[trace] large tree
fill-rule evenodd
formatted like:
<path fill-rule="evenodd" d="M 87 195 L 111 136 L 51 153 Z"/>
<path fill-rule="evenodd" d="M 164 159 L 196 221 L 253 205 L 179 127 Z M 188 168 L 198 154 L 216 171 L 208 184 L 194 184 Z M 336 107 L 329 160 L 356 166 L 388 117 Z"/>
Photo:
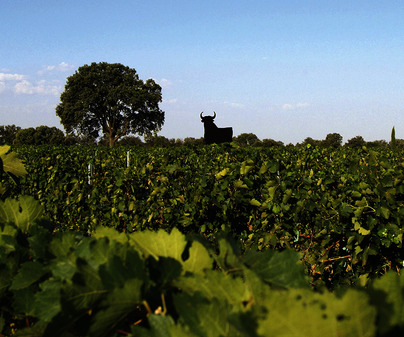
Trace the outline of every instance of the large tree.
<path fill-rule="evenodd" d="M 164 122 L 164 112 L 160 109 L 158 104 L 162 101 L 161 87 L 151 79 L 143 81 L 138 77 L 136 70 L 118 63 L 112 64 L 102 62 L 82 66 L 71 76 L 67 78 L 65 89 L 60 98 L 61 102 L 56 108 L 56 114 L 61 118 L 61 122 L 68 134 L 82 135 L 95 138 L 100 137 L 100 130 L 107 139 L 109 145 L 113 146 L 118 139 L 129 134 L 136 134 L 143 135 L 160 130 Z"/>

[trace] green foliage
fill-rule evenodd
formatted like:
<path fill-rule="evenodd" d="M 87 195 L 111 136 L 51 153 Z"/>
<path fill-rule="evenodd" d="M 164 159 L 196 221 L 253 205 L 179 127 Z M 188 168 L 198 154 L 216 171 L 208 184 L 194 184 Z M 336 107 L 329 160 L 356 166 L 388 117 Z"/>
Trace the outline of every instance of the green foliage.
<path fill-rule="evenodd" d="M 390 146 L 394 151 L 396 148 L 396 142 L 395 131 L 395 127 L 393 127 L 391 133 L 391 137 Z"/>
<path fill-rule="evenodd" d="M 21 130 L 21 127 L 15 126 L 14 124 L 12 125 L 5 125 L 0 126 L 0 145 L 12 145 L 14 142 L 16 135 L 19 130 Z"/>
<path fill-rule="evenodd" d="M 1 171 L 1 173 L 5 172 L 6 173 L 11 174 L 16 177 L 19 177 L 27 173 L 23 164 L 17 157 L 16 153 L 14 152 L 10 152 L 10 146 L 6 145 L 0 147 Z"/>
<path fill-rule="evenodd" d="M 65 149 L 66 158 L 48 148 L 44 158 L 30 148 L 20 151 L 36 158 L 35 165 L 27 160 L 28 175 L 24 176 L 20 161 L 5 147 L 1 151 L 3 167 L 22 178 L 22 186 L 33 184 L 42 188 L 39 198 L 50 193 L 44 189 L 48 183 L 56 193 L 44 204 L 63 206 L 57 190 L 60 183 L 68 186 L 63 191 L 69 195 L 76 194 L 85 210 L 95 188 L 101 189 L 104 183 L 113 194 L 118 190 L 117 218 L 106 218 L 117 223 L 121 231 L 105 226 L 103 215 L 93 206 L 90 210 L 95 214 L 85 235 L 76 231 L 58 231 L 42 218 L 43 208 L 31 197 L 20 196 L 0 202 L 0 333 L 4 335 L 33 336 L 361 336 L 384 336 L 401 335 L 404 331 L 403 301 L 404 277 L 391 271 L 378 278 L 388 262 L 397 269 L 402 262 L 402 219 L 403 171 L 402 158 L 388 151 L 379 153 L 362 149 L 347 153 L 345 149 L 338 153 L 308 146 L 295 152 L 287 149 L 266 152 L 248 150 L 249 158 L 245 158 L 246 152 L 237 148 L 223 152 L 223 147 L 202 147 L 194 157 L 189 149 L 143 151 L 131 160 L 132 167 L 116 169 L 126 156 L 120 150 L 108 151 L 111 162 L 93 160 L 83 179 L 80 170 L 67 173 L 64 159 L 77 163 L 77 156 L 91 150 Z M 129 216 L 121 199 L 131 195 L 129 206 L 138 224 L 129 228 Z M 324 283 L 337 290 L 333 292 L 318 286 L 318 273 Z M 200 161 L 203 153 L 216 161 Z M 358 283 L 352 287 L 352 274 L 357 277 Z M 136 189 L 124 189 L 134 181 Z M 147 223 L 138 217 L 146 212 Z M 195 165 L 200 169 L 199 175 L 195 176 Z M 38 168 L 36 178 L 30 171 Z M 370 251 L 378 249 L 378 258 Z M 201 225 L 198 233 L 194 223 Z M 46 177 L 43 186 L 40 177 Z"/>
<path fill-rule="evenodd" d="M 14 152 L 10 152 L 10 146 L 4 145 L 0 147 L 0 195 L 3 200 L 9 191 L 8 187 L 10 183 L 14 183 L 16 186 L 19 182 L 18 177 L 23 176 L 26 172 L 25 168 L 22 162 L 18 159 L 16 154 Z"/>
<path fill-rule="evenodd" d="M 17 132 L 13 144 L 16 145 L 43 145 L 47 144 L 54 145 L 59 145 L 64 144 L 65 140 L 64 133 L 59 129 L 55 127 L 39 126 L 40 127 L 32 128 L 22 129 Z"/>
<path fill-rule="evenodd" d="M 324 146 L 332 147 L 337 148 L 341 146 L 342 144 L 343 137 L 340 134 L 336 133 L 330 133 L 332 134 L 327 134 L 327 135 L 324 141 L 322 142 Z"/>
<path fill-rule="evenodd" d="M 45 208 L 45 212 L 60 229 L 74 229 L 89 233 L 98 226 L 110 226 L 126 232 L 177 228 L 183 233 L 198 233 L 210 239 L 223 231 L 230 234 L 244 247 L 251 247 L 259 250 L 292 248 L 303 253 L 303 259 L 309 269 L 313 284 L 324 285 L 333 288 L 345 283 L 350 284 L 358 282 L 361 275 L 373 278 L 392 268 L 400 267 L 404 258 L 402 251 L 403 186 L 404 168 L 401 151 L 393 152 L 389 149 L 369 150 L 365 148 L 340 147 L 336 149 L 310 146 L 300 147 L 247 148 L 214 146 L 161 148 L 150 149 L 138 148 L 26 147 L 17 149 L 29 172 L 20 182 L 23 193 L 35 196 Z"/>
<path fill-rule="evenodd" d="M 171 234 L 163 231 L 127 234 L 106 228 L 99 228 L 92 237 L 84 237 L 68 232 L 44 236 L 48 231 L 39 225 L 32 226 L 24 235 L 16 226 L 1 224 L 2 238 L 7 234 L 15 246 L 13 251 L 1 250 L 1 306 L 3 321 L 2 334 L 18 331 L 20 335 L 43 336 L 119 336 L 123 335 L 144 336 L 354 336 L 385 336 L 392 331 L 402 333 L 404 326 L 402 307 L 403 278 L 395 274 L 388 274 L 372 283 L 368 291 L 362 288 L 345 290 L 338 294 L 325 291 L 319 292 L 311 290 L 297 253 L 287 250 L 280 252 L 257 252 L 240 255 L 226 239 L 219 239 L 217 251 L 174 230 Z M 38 254 L 37 240 L 45 247 L 46 252 Z M 187 262 L 199 259 L 203 261 L 201 267 Z M 22 234 L 24 239 L 15 253 Z"/>
<path fill-rule="evenodd" d="M 37 220 L 41 218 L 43 211 L 42 207 L 37 200 L 30 196 L 21 196 L 19 200 L 11 199 L 7 199 L 3 201 L 0 201 L 0 221 L 3 223 L 13 223 L 20 229 L 25 232 L 29 229 L 27 228 Z"/>
<path fill-rule="evenodd" d="M 255 143 L 260 143 L 260 141 L 258 137 L 255 134 L 251 133 L 243 133 L 236 137 L 234 137 L 234 142 L 241 146 L 253 146 L 257 144 Z"/>
<path fill-rule="evenodd" d="M 404 278 L 392 272 L 390 272 L 383 277 L 374 281 L 370 288 L 372 304 L 375 305 L 378 311 L 378 326 L 381 335 L 390 335 L 388 336 L 398 335 L 403 332 L 404 320 L 404 294 L 403 290 L 404 284 Z"/>
<path fill-rule="evenodd" d="M 346 146 L 353 147 L 358 147 L 360 148 L 366 145 L 366 142 L 362 136 L 355 136 L 347 141 Z"/>

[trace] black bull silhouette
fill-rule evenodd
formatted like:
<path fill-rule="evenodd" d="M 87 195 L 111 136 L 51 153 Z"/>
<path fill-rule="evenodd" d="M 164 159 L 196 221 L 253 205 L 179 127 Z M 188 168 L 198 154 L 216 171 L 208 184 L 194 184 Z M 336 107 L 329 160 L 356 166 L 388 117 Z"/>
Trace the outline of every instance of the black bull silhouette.
<path fill-rule="evenodd" d="M 203 116 L 203 112 L 201 112 L 200 117 L 201 117 L 201 121 L 204 125 L 204 138 L 205 144 L 219 143 L 230 142 L 232 141 L 233 132 L 232 127 L 219 128 L 214 124 L 214 120 L 216 116 L 215 111 L 213 116 Z"/>

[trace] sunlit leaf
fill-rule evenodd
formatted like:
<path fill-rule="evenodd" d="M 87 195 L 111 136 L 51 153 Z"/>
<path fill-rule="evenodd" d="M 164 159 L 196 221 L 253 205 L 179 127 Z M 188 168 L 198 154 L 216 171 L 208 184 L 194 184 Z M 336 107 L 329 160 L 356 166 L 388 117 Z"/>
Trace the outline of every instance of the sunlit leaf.
<path fill-rule="evenodd" d="M 19 177 L 28 173 L 27 172 L 22 161 L 18 158 L 16 153 L 14 152 L 9 152 L 10 148 L 10 146 L 6 145 L 4 146 L 0 146 L 0 155 L 3 165 L 3 169 L 5 172 L 9 172 L 18 177 Z"/>
<path fill-rule="evenodd" d="M 4 201 L 0 201 L 0 221 L 7 223 L 13 223 L 24 232 L 28 231 L 28 227 L 34 223 L 37 219 L 41 218 L 43 212 L 43 208 L 37 200 L 30 196 L 22 196 L 18 200 L 9 198 Z"/>
<path fill-rule="evenodd" d="M 371 300 L 378 309 L 378 324 L 381 334 L 386 333 L 398 327 L 404 330 L 404 279 L 403 275 L 398 275 L 392 271 L 373 281 L 371 288 Z"/>
<path fill-rule="evenodd" d="M 197 241 L 193 241 L 191 246 L 189 250 L 189 257 L 183 264 L 183 271 L 185 272 L 187 271 L 193 273 L 198 273 L 204 271 L 202 270 L 211 269 L 213 264 L 213 259 L 207 250 L 201 243 Z"/>
<path fill-rule="evenodd" d="M 156 232 L 140 232 L 130 235 L 130 242 L 146 256 L 152 255 L 157 261 L 159 256 L 164 257 L 170 257 L 180 261 L 183 253 L 186 246 L 187 242 L 184 235 L 180 233 L 178 229 L 174 228 L 170 234 L 163 230 Z"/>
<path fill-rule="evenodd" d="M 341 299 L 330 293 L 326 292 L 322 294 L 304 290 L 291 290 L 284 292 L 267 292 L 266 303 L 267 313 L 265 318 L 260 321 L 258 332 L 263 335 L 269 336 L 286 337 L 293 336 L 306 337 L 337 337 L 341 336 L 352 337 L 370 337 L 375 336 L 375 330 L 376 309 L 369 305 L 368 297 L 363 293 L 352 290 L 347 292 Z"/>

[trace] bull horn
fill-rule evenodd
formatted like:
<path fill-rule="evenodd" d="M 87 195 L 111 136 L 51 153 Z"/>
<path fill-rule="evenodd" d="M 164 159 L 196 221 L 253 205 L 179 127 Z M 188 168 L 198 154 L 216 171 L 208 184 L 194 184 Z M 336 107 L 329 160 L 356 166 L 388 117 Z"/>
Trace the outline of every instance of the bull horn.
<path fill-rule="evenodd" d="M 216 114 L 214 110 L 214 114 L 213 118 L 217 117 L 216 116 Z"/>
<path fill-rule="evenodd" d="M 202 120 L 202 116 L 203 112 L 201 112 L 200 117 Z"/>

